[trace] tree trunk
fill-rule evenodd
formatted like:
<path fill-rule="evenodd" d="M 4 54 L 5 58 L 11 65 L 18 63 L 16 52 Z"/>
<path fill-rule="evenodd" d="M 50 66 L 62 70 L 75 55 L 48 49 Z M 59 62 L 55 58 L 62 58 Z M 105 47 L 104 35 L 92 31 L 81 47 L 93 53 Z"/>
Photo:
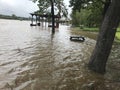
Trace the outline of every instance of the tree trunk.
<path fill-rule="evenodd" d="M 104 17 L 111 3 L 111 0 L 107 0 L 102 4 L 104 4 L 103 13 L 103 17 Z"/>
<path fill-rule="evenodd" d="M 120 10 L 119 12 L 120 6 L 120 0 L 112 0 L 112 1 L 105 15 L 105 17 L 101 26 L 100 31 L 98 36 L 96 45 L 94 50 L 92 54 L 88 65 L 90 70 L 92 70 L 99 73 L 105 73 L 105 69 L 107 60 L 111 50 L 115 35 L 117 27 L 118 27 L 120 19 Z"/>
<path fill-rule="evenodd" d="M 54 0 L 51 0 L 51 7 L 52 19 L 52 33 L 55 33 L 55 23 L 54 10 Z"/>

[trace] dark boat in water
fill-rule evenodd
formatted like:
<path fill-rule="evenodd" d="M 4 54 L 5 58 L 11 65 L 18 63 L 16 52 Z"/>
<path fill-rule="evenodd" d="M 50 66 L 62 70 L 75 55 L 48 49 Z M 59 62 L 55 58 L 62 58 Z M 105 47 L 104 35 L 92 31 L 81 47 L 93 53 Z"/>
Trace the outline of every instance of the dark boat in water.
<path fill-rule="evenodd" d="M 85 40 L 86 39 L 82 36 L 70 36 L 70 40 L 73 41 L 77 41 L 84 42 Z"/>

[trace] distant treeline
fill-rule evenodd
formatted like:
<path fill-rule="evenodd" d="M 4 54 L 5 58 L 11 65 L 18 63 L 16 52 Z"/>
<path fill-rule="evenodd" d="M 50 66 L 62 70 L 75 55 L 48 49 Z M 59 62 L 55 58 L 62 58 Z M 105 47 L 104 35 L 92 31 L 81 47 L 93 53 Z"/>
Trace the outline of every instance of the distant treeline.
<path fill-rule="evenodd" d="M 30 20 L 30 18 L 23 17 L 19 17 L 13 14 L 11 16 L 9 15 L 4 15 L 0 14 L 0 19 L 9 19 L 22 20 Z"/>

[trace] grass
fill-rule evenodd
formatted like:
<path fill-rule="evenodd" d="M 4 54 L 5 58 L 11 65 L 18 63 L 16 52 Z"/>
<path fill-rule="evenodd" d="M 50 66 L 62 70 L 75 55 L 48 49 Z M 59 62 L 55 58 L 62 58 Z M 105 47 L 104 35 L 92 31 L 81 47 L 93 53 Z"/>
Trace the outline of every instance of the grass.
<path fill-rule="evenodd" d="M 99 28 L 88 28 L 86 27 L 81 30 L 87 31 L 98 32 L 99 30 Z M 120 28 L 119 29 L 118 27 L 117 32 L 120 32 Z"/>
<path fill-rule="evenodd" d="M 99 28 L 92 28 L 84 27 L 82 28 L 78 27 L 74 27 L 73 30 L 80 30 L 93 32 L 98 32 L 99 30 Z M 120 28 L 118 28 L 116 34 L 116 39 L 120 41 Z"/>
<path fill-rule="evenodd" d="M 89 31 L 94 32 L 98 32 L 99 28 L 83 28 L 84 31 Z"/>
<path fill-rule="evenodd" d="M 118 29 L 117 27 L 117 32 L 120 32 L 120 26 Z"/>
<path fill-rule="evenodd" d="M 90 28 L 86 27 L 82 28 L 78 27 L 73 27 L 73 30 L 80 30 L 93 32 L 98 32 L 99 28 Z"/>
<path fill-rule="evenodd" d="M 117 32 L 116 35 L 116 37 L 119 41 L 120 39 L 120 32 Z"/>

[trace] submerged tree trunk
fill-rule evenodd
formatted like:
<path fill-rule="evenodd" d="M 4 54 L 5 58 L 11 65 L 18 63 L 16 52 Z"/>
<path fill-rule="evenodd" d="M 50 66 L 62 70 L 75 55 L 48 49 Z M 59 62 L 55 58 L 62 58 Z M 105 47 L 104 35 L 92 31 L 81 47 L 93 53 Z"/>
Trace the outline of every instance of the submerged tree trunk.
<path fill-rule="evenodd" d="M 120 6 L 120 0 L 112 0 L 112 1 L 106 13 L 102 24 L 100 30 L 97 41 L 95 48 L 92 54 L 88 65 L 90 70 L 92 70 L 99 73 L 105 73 L 105 69 L 107 60 L 111 50 L 115 35 L 117 27 L 118 27 L 120 19 L 120 10 L 119 12 Z"/>
<path fill-rule="evenodd" d="M 51 8 L 52 20 L 52 33 L 55 33 L 55 23 L 54 10 L 54 0 L 51 0 Z"/>

